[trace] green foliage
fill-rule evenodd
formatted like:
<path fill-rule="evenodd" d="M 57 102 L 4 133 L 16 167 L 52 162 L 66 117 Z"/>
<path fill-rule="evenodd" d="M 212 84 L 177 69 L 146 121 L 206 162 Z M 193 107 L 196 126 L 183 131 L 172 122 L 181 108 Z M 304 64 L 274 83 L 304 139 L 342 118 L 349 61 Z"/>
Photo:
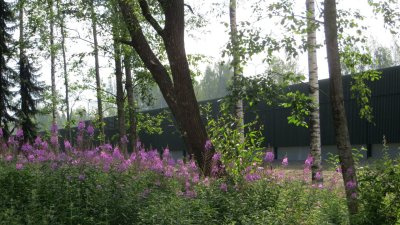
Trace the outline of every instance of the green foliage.
<path fill-rule="evenodd" d="M 302 126 L 308 128 L 308 124 L 305 119 L 309 116 L 310 112 L 311 104 L 311 100 L 309 96 L 299 91 L 295 91 L 297 92 L 288 92 L 286 95 L 286 102 L 281 104 L 284 108 L 290 108 L 292 109 L 291 114 L 287 119 L 289 124 L 293 124 L 297 126 Z"/>
<path fill-rule="evenodd" d="M 364 157 L 364 153 L 362 153 L 368 150 L 363 146 L 359 148 L 352 148 L 352 153 L 355 167 L 359 167 L 360 163 L 360 162 Z M 335 154 L 333 154 L 329 152 L 327 162 L 333 169 L 341 167 L 339 166 L 340 164 L 339 155 Z"/>
<path fill-rule="evenodd" d="M 61 167 L 54 170 L 50 165 L 32 164 L 22 170 L 16 170 L 8 164 L 0 163 L 0 224 L 319 224 L 348 224 L 344 199 L 334 191 L 311 188 L 297 181 L 277 183 L 266 179 L 253 182 L 243 182 L 235 186 L 227 182 L 227 191 L 220 190 L 224 180 L 214 180 L 208 184 L 202 182 L 192 187 L 197 195 L 190 197 L 182 195 L 180 191 L 185 189 L 184 184 L 177 179 L 173 179 L 151 172 L 138 174 L 132 169 L 123 173 L 115 172 L 105 173 L 95 168 L 83 167 Z"/>
<path fill-rule="evenodd" d="M 370 122 L 372 122 L 373 118 L 373 109 L 370 103 L 371 94 L 372 94 L 371 90 L 368 86 L 366 82 L 379 80 L 381 72 L 380 72 L 373 70 L 369 70 L 352 76 L 353 79 L 352 84 L 350 89 L 352 92 L 352 97 L 355 98 L 360 108 L 359 114 L 360 118 L 365 119 Z"/>
<path fill-rule="evenodd" d="M 361 208 L 360 212 L 357 218 L 359 224 L 371 225 L 384 224 L 400 224 L 400 157 L 390 158 L 384 151 L 384 157 L 376 161 L 370 165 L 365 166 L 358 169 L 358 187 L 360 191 L 359 202 L 360 200 Z"/>
<path fill-rule="evenodd" d="M 370 70 L 374 62 L 373 61 L 367 45 L 367 38 L 364 32 L 369 28 L 361 24 L 365 18 L 359 11 L 343 10 L 338 10 L 338 36 L 342 73 L 352 74 L 353 81 L 351 85 L 352 98 L 355 98 L 360 108 L 359 116 L 363 119 L 365 119 L 371 123 L 373 119 L 373 110 L 369 100 L 371 96 L 371 90 L 367 84 L 368 82 L 377 81 L 380 77 L 380 73 L 374 70 Z"/>
<path fill-rule="evenodd" d="M 299 83 L 304 79 L 303 75 L 292 72 L 279 73 L 278 71 L 271 71 L 267 74 L 263 74 L 252 77 L 239 77 L 237 81 L 239 85 L 235 87 L 231 86 L 230 89 L 231 93 L 228 97 L 228 101 L 231 105 L 239 98 L 248 103 L 250 107 L 252 107 L 262 102 L 266 103 L 268 105 L 273 105 L 291 109 L 291 113 L 288 119 L 288 123 L 298 126 L 308 127 L 307 119 L 309 115 L 312 102 L 309 96 L 299 91 L 293 91 L 289 89 L 289 85 Z"/>
<path fill-rule="evenodd" d="M 237 129 L 238 124 L 240 124 L 236 117 L 229 112 L 228 104 L 222 102 L 220 111 L 221 115 L 217 118 L 210 118 L 211 110 L 210 104 L 202 108 L 207 117 L 207 125 L 206 127 L 211 141 L 216 151 L 222 154 L 222 163 L 226 166 L 226 170 L 231 177 L 236 181 L 242 177 L 244 170 L 250 166 L 260 165 L 262 163 L 263 145 L 264 138 L 262 132 L 263 128 L 258 126 L 257 119 L 243 125 L 242 129 Z M 241 135 L 240 130 L 245 130 L 244 139 L 243 143 L 240 141 Z"/>
<path fill-rule="evenodd" d="M 171 118 L 167 111 L 161 111 L 163 112 L 156 114 L 158 115 L 153 115 L 146 113 L 137 113 L 137 132 L 143 132 L 149 134 L 162 134 L 163 132 L 161 125 L 163 122 Z"/>
<path fill-rule="evenodd" d="M 368 2 L 373 8 L 374 13 L 376 14 L 380 14 L 383 16 L 384 22 L 384 26 L 393 34 L 397 34 L 399 31 L 399 26 L 398 22 L 400 18 L 399 4 L 398 0 L 368 0 Z"/>

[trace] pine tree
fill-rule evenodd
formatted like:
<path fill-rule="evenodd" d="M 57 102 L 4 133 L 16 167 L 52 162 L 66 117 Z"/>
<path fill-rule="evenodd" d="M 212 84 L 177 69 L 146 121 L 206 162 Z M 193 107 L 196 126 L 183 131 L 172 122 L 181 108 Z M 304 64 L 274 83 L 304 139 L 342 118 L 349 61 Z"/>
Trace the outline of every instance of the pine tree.
<path fill-rule="evenodd" d="M 19 83 L 20 87 L 19 91 L 20 95 L 20 107 L 16 115 L 17 115 L 20 124 L 24 133 L 24 137 L 25 141 L 33 139 L 36 135 L 36 124 L 33 119 L 37 112 L 36 104 L 36 100 L 40 95 L 43 90 L 43 86 L 41 82 L 37 81 L 37 69 L 33 67 L 29 60 L 28 56 L 26 52 L 27 42 L 24 37 L 24 10 L 23 1 L 19 1 L 19 30 L 20 28 L 19 47 L 20 52 L 19 59 Z"/>
<path fill-rule="evenodd" d="M 13 80 L 15 80 L 15 71 L 7 65 L 8 59 L 12 56 L 12 52 L 9 46 L 13 41 L 11 33 L 14 28 L 7 25 L 14 21 L 14 17 L 11 9 L 9 4 L 3 0 L 0 0 L 0 126 L 3 130 L 6 139 L 9 134 L 8 123 L 15 121 L 14 116 L 10 113 L 15 112 L 15 106 L 11 105 L 12 96 L 13 94 L 11 90 L 13 86 Z"/>

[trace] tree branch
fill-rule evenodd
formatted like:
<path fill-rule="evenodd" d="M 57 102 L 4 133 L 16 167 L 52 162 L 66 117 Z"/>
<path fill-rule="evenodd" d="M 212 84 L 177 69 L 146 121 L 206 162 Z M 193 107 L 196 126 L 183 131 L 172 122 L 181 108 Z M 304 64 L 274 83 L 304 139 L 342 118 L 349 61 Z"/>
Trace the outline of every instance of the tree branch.
<path fill-rule="evenodd" d="M 134 15 L 132 7 L 124 0 L 119 0 L 118 3 L 125 22 L 128 28 L 128 30 L 132 39 L 130 44 L 136 51 L 146 67 L 151 73 L 154 79 L 160 88 L 164 96 L 169 96 L 165 98 L 170 100 L 169 104 L 176 104 L 174 89 L 174 85 L 170 77 L 168 72 L 154 53 L 151 48 L 144 35 L 138 20 L 136 16 Z"/>
<path fill-rule="evenodd" d="M 145 18 L 156 31 L 162 38 L 164 36 L 164 32 L 160 25 L 158 23 L 155 19 L 151 14 L 149 7 L 146 0 L 139 0 L 140 8 L 141 6 L 142 13 Z"/>
<path fill-rule="evenodd" d="M 193 15 L 194 13 L 194 12 L 191 6 L 187 4 L 184 4 L 184 6 L 185 6 L 190 10 Z"/>
<path fill-rule="evenodd" d="M 66 38 L 73 39 L 77 39 L 85 42 L 88 43 L 93 46 L 94 44 L 93 42 L 84 38 L 82 38 L 78 30 L 72 28 L 66 27 L 68 26 L 63 26 L 64 29 L 70 30 L 76 32 L 77 36 L 71 36 Z M 113 54 L 113 52 L 109 51 L 107 48 L 100 46 L 97 47 L 103 50 L 103 51 L 108 53 Z"/>

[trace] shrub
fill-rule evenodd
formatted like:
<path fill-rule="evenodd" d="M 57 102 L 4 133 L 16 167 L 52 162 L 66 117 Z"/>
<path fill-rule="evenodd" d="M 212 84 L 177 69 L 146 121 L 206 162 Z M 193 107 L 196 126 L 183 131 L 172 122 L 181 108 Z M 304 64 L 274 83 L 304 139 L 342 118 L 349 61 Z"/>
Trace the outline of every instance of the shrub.
<path fill-rule="evenodd" d="M 359 198 L 361 205 L 361 211 L 357 219 L 360 224 L 400 224 L 400 158 L 398 157 L 393 159 L 386 156 L 382 159 L 377 161 L 370 165 L 363 167 L 358 170 L 358 178 L 360 194 Z"/>

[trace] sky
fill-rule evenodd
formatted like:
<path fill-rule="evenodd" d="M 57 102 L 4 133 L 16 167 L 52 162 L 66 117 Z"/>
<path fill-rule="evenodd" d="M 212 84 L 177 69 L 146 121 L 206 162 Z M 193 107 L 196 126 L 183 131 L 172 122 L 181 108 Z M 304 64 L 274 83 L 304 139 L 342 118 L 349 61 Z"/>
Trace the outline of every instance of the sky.
<path fill-rule="evenodd" d="M 195 15 L 199 15 L 203 17 L 206 22 L 204 27 L 193 29 L 187 29 L 185 40 L 186 52 L 189 54 L 201 54 L 206 56 L 207 62 L 200 63 L 197 69 L 203 72 L 208 64 L 222 61 L 222 53 L 229 39 L 229 29 L 222 24 L 229 22 L 228 5 L 228 0 L 213 0 L 209 1 L 189 0 L 185 2 L 192 7 Z M 368 25 L 367 36 L 373 38 L 388 48 L 393 37 L 390 34 L 383 26 L 383 18 L 375 17 L 366 0 L 340 0 L 337 8 L 359 10 L 367 19 L 363 22 Z M 72 63 L 72 55 L 82 52 L 91 52 L 91 33 L 88 24 L 83 23 L 71 22 L 66 25 L 73 30 L 69 30 L 69 35 L 77 37 L 79 35 L 81 39 L 67 40 L 67 57 Z M 251 23 L 255 20 L 251 9 L 251 5 L 260 0 L 247 0 L 249 1 L 238 0 L 238 6 L 237 10 L 238 24 L 242 21 L 249 21 L 252 26 L 259 27 L 266 33 L 270 33 L 278 36 L 283 34 L 277 19 L 265 19 L 255 23 Z M 244 75 L 249 76 L 261 73 L 269 66 L 261 60 L 266 57 L 264 53 L 254 57 L 244 68 Z M 103 83 L 107 83 L 113 75 L 113 64 L 109 57 L 108 53 L 101 53 L 100 58 L 101 71 L 100 71 Z M 80 98 L 75 103 L 71 102 L 74 107 L 79 106 L 96 110 L 95 92 L 91 91 L 85 91 L 80 94 Z M 324 79 L 328 77 L 328 72 L 325 45 L 317 50 L 319 79 Z M 71 81 L 82 82 L 81 77 L 88 73 L 88 68 L 92 68 L 94 64 L 93 57 L 85 57 L 84 62 L 86 66 L 70 72 Z M 41 69 L 42 79 L 50 86 L 50 59 L 41 61 L 42 67 Z M 301 54 L 298 59 L 299 68 L 302 73 L 307 74 L 307 58 L 306 54 Z M 305 0 L 296 1 L 296 15 L 305 11 Z M 322 28 L 317 33 L 317 41 L 320 45 L 324 43 L 324 34 Z M 64 93 L 64 90 L 62 77 L 57 77 L 58 92 Z M 319 14 L 321 10 L 321 2 L 317 2 L 316 13 Z M 99 38 L 100 45 L 107 43 L 110 39 Z M 284 57 L 284 53 L 280 52 L 277 56 Z M 61 73 L 60 65 L 57 70 Z"/>
<path fill-rule="evenodd" d="M 229 30 L 221 23 L 229 21 L 228 9 L 225 5 L 225 14 L 218 18 L 210 19 L 207 28 L 209 32 L 202 32 L 201 37 L 197 38 L 186 38 L 186 44 L 187 52 L 191 54 L 202 54 L 207 55 L 217 60 L 221 58 L 222 53 L 229 39 Z M 368 0 L 339 0 L 338 9 L 346 9 L 359 10 L 366 18 L 364 24 L 368 25 L 367 36 L 373 38 L 386 47 L 390 47 L 392 40 L 392 35 L 383 26 L 383 19 L 374 15 L 371 8 L 368 4 Z M 244 75 L 252 75 L 261 73 L 269 66 L 262 62 L 263 54 L 257 56 L 244 67 Z M 238 22 L 243 21 L 253 21 L 250 5 L 255 1 L 244 1 L 238 0 L 237 12 Z M 319 79 L 324 79 L 328 78 L 328 69 L 326 57 L 326 48 L 323 46 L 317 50 Z M 275 32 L 279 26 L 279 22 L 266 19 L 254 25 L 261 27 L 267 32 Z M 308 68 L 307 59 L 307 54 L 302 54 L 298 59 L 300 70 L 307 75 Z M 296 1 L 296 15 L 305 11 L 305 0 Z M 318 44 L 324 44 L 324 32 L 322 28 L 317 31 L 317 40 Z M 316 1 L 316 14 L 320 13 L 322 6 L 321 2 Z M 282 52 L 277 54 L 283 58 Z M 218 2 L 227 2 L 227 0 Z M 203 4 L 198 1 L 197 4 Z"/>

